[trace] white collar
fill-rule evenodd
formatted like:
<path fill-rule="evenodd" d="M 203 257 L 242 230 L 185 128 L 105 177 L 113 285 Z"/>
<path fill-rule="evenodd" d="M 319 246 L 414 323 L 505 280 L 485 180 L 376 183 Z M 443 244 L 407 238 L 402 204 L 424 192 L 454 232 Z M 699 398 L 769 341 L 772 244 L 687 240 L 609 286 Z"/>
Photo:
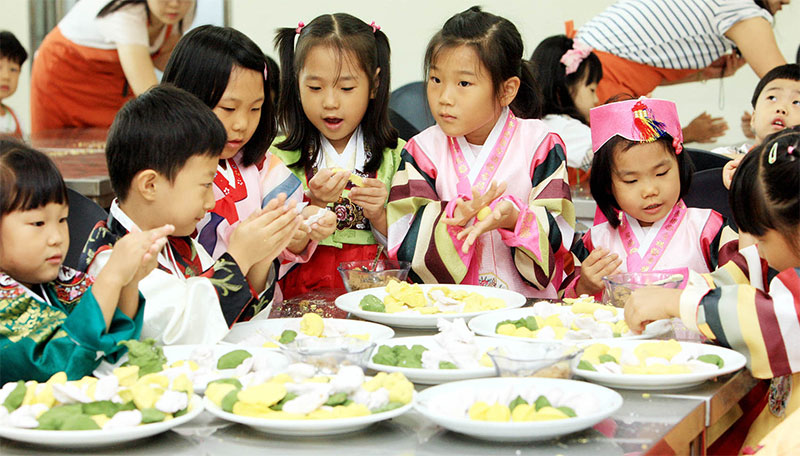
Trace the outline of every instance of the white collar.
<path fill-rule="evenodd" d="M 655 222 L 649 227 L 642 227 L 638 220 L 626 213 L 624 213 L 626 223 L 629 223 L 633 233 L 639 242 L 639 251 L 644 252 L 646 247 L 648 250 L 667 218 L 666 216 Z"/>
<path fill-rule="evenodd" d="M 470 183 L 475 182 L 489 156 L 494 149 L 500 138 L 509 114 L 509 107 L 504 107 L 498 119 L 486 140 L 482 146 L 474 145 L 476 148 L 480 147 L 480 151 L 477 156 L 473 153 L 465 153 L 473 150 L 463 135 L 456 138 L 462 151 L 462 154 L 469 165 L 470 169 L 468 176 Z"/>
<path fill-rule="evenodd" d="M 337 152 L 335 148 L 324 135 L 320 135 L 321 144 L 320 151 L 318 155 L 317 164 L 317 169 L 336 167 L 352 171 L 363 167 L 366 161 L 366 153 L 364 145 L 364 138 L 360 125 L 353 133 L 341 154 Z"/>
<path fill-rule="evenodd" d="M 124 211 L 120 207 L 117 199 L 115 198 L 112 202 L 109 211 L 113 218 L 119 222 L 128 232 L 139 232 L 141 230 Z M 167 242 L 159 253 L 157 259 L 159 264 L 169 270 L 175 275 L 183 277 L 176 265 L 169 243 Z"/>

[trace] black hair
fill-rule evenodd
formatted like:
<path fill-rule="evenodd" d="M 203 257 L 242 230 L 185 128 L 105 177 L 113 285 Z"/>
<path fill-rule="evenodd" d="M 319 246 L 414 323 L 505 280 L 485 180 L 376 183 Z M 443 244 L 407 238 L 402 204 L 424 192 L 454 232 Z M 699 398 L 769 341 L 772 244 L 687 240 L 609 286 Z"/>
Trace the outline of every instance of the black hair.
<path fill-rule="evenodd" d="M 791 65 L 791 63 L 775 67 L 763 76 L 758 83 L 753 94 L 751 101 L 752 106 L 755 107 L 759 97 L 765 86 L 772 81 L 778 79 L 783 79 L 796 81 L 800 81 L 800 65 L 796 63 Z"/>
<path fill-rule="evenodd" d="M 280 68 L 277 62 L 272 58 L 268 56 L 265 56 L 269 77 L 268 76 L 270 98 L 274 106 L 277 102 L 280 92 Z"/>
<path fill-rule="evenodd" d="M 193 29 L 181 38 L 171 55 L 164 72 L 163 82 L 170 83 L 191 93 L 196 96 L 212 109 L 216 107 L 226 90 L 232 70 L 237 66 L 263 74 L 267 63 L 261 49 L 244 34 L 232 28 L 206 25 Z M 270 84 L 269 79 L 278 77 L 268 71 L 267 78 L 263 83 L 264 97 L 259 124 L 249 141 L 241 149 L 243 165 L 248 166 L 258 163 L 265 155 L 275 136 L 276 128 L 273 105 L 269 96 Z"/>
<path fill-rule="evenodd" d="M 316 46 L 327 46 L 334 50 L 344 59 L 352 57 L 357 61 L 352 63 L 361 68 L 367 76 L 370 92 L 375 94 L 369 101 L 365 114 L 360 123 L 364 137 L 365 149 L 370 152 L 362 170 L 368 173 L 376 171 L 381 165 L 384 149 L 397 147 L 397 133 L 389 121 L 388 104 L 390 93 L 390 48 L 388 39 L 382 31 L 349 14 L 338 13 L 319 16 L 303 27 L 295 45 L 296 28 L 283 28 L 278 30 L 274 43 L 280 54 L 281 78 L 278 114 L 279 125 L 286 134 L 286 138 L 276 146 L 283 150 L 301 150 L 300 159 L 289 166 L 309 170 L 316 164 L 321 143 L 318 131 L 305 115 L 300 99 L 298 76 L 310 51 Z M 374 74 L 379 70 L 376 82 Z"/>
<path fill-rule="evenodd" d="M 15 140 L 7 139 L 0 139 L 0 221 L 7 214 L 16 211 L 25 211 L 35 209 L 51 203 L 68 204 L 67 188 L 59 171 L 53 161 L 43 153 Z"/>
<path fill-rule="evenodd" d="M 138 4 L 144 4 L 147 15 L 150 19 L 150 10 L 146 0 L 111 0 L 99 11 L 96 17 L 100 18 L 119 10 L 123 8 Z M 182 28 L 183 26 L 183 17 L 179 22 L 179 27 Z M 195 3 L 194 8 L 197 9 L 197 3 Z"/>
<path fill-rule="evenodd" d="M 529 61 L 532 72 L 542 92 L 543 108 L 543 115 L 554 114 L 567 115 L 588 125 L 590 120 L 579 113 L 570 92 L 578 84 L 585 81 L 586 85 L 599 82 L 603 77 L 602 65 L 599 59 L 593 52 L 581 61 L 575 72 L 566 75 L 566 66 L 560 62 L 565 53 L 573 48 L 574 41 L 565 35 L 556 35 L 544 39 L 533 52 Z"/>
<path fill-rule="evenodd" d="M 592 165 L 592 171 L 590 175 L 590 191 L 599 208 L 613 228 L 617 228 L 620 222 L 615 212 L 621 210 L 617 201 L 612 192 L 612 175 L 614 171 L 614 156 L 617 151 L 624 152 L 637 145 L 645 143 L 638 141 L 631 141 L 619 135 L 615 135 L 606 142 L 594 155 Z M 672 144 L 673 140 L 672 136 L 666 133 L 656 141 L 660 144 L 676 158 L 680 182 L 680 191 L 679 198 L 683 198 L 688 191 L 691 184 L 691 177 L 694 170 L 694 166 L 686 150 L 677 155 Z"/>
<path fill-rule="evenodd" d="M 785 238 L 795 249 L 795 253 L 800 254 L 800 240 L 797 235 L 800 219 L 800 125 L 771 134 L 758 146 L 749 152 L 736 169 L 729 192 L 729 201 L 735 222 L 741 231 L 762 237 L 769 230 L 775 230 Z M 775 147 L 774 157 L 772 151 Z"/>
<path fill-rule="evenodd" d="M 28 53 L 12 32 L 3 30 L 5 31 L 0 31 L 0 58 L 6 58 L 16 63 L 21 66 L 27 59 Z"/>
<path fill-rule="evenodd" d="M 441 51 L 467 45 L 474 49 L 480 61 L 487 70 L 494 86 L 494 94 L 499 94 L 503 83 L 510 78 L 517 76 L 520 80 L 520 87 L 509 108 L 520 118 L 538 118 L 542 117 L 541 93 L 530 69 L 523 58 L 523 42 L 520 34 L 514 24 L 505 18 L 482 11 L 479 6 L 473 6 L 447 20 L 440 31 L 434 35 L 427 46 L 424 61 L 425 84 L 427 85 L 429 70 Z"/>
<path fill-rule="evenodd" d="M 227 140 L 225 128 L 212 110 L 192 94 L 168 84 L 161 84 L 150 89 L 138 97 L 127 102 L 117 114 L 110 128 L 106 144 L 106 157 L 111 185 L 120 201 L 126 200 L 134 176 L 142 170 L 151 169 L 173 181 L 177 174 L 192 156 L 220 156 Z"/>

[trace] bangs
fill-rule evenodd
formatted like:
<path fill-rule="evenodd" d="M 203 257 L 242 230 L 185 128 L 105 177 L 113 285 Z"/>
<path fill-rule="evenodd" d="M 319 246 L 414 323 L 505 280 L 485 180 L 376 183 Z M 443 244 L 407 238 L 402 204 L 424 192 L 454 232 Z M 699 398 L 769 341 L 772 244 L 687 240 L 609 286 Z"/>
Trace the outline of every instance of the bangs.
<path fill-rule="evenodd" d="M 16 211 L 25 211 L 42 207 L 50 203 L 68 204 L 67 190 L 61 175 L 53 162 L 44 154 L 21 144 L 15 144 L 8 147 L 10 142 L 4 140 L 0 146 L 0 174 L 2 178 L 0 202 L 0 216 Z"/>

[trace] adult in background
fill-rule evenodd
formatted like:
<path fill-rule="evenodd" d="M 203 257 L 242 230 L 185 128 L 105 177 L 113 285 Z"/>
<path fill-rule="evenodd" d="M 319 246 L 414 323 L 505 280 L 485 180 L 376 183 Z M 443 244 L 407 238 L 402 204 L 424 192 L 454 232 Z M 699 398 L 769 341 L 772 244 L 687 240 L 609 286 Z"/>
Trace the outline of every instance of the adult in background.
<path fill-rule="evenodd" d="M 593 48 L 603 65 L 603 79 L 598 83 L 597 94 L 601 102 L 621 93 L 630 94 L 636 97 L 649 94 L 658 86 L 730 76 L 746 62 L 761 79 L 771 68 L 787 63 L 778 47 L 772 28 L 773 17 L 789 0 L 628 0 L 617 2 L 582 26 L 575 39 Z M 699 133 L 716 134 L 712 125 L 705 121 L 696 132 L 684 132 L 686 141 L 696 140 Z"/>
<path fill-rule="evenodd" d="M 69 127 L 109 127 L 119 109 L 128 100 L 158 83 L 154 68 L 163 69 L 172 50 L 180 37 L 190 26 L 194 15 L 195 0 L 80 0 L 42 41 L 34 59 L 31 86 L 32 132 Z"/>

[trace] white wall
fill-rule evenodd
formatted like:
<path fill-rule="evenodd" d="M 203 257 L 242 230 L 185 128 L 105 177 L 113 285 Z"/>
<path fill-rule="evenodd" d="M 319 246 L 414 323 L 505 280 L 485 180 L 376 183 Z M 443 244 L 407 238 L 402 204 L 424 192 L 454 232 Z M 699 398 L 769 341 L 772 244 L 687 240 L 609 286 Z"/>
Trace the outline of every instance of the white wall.
<path fill-rule="evenodd" d="M 611 4 L 614 0 L 566 0 L 554 1 L 532 0 L 508 0 L 501 2 L 470 0 L 407 0 L 391 1 L 341 0 L 335 3 L 319 0 L 304 0 L 297 2 L 285 2 L 258 0 L 229 0 L 231 8 L 231 25 L 245 33 L 260 45 L 265 52 L 275 57 L 276 53 L 272 44 L 275 28 L 297 25 L 298 21 L 310 22 L 317 15 L 334 12 L 349 12 L 368 23 L 374 20 L 389 37 L 392 48 L 392 87 L 396 88 L 406 83 L 422 79 L 422 60 L 428 40 L 450 16 L 475 4 L 480 4 L 488 11 L 506 17 L 517 25 L 525 41 L 527 57 L 540 41 L 550 35 L 563 33 L 565 20 L 573 19 L 577 28 Z M 658 88 L 653 96 L 676 100 L 681 118 L 685 124 L 703 111 L 726 118 L 730 127 L 728 134 L 719 140 L 718 144 L 730 144 L 745 141 L 738 124 L 741 113 L 750 108 L 749 101 L 758 79 L 746 65 L 735 76 L 723 80 L 722 95 L 724 106 L 720 107 L 720 80 Z M 800 43 L 800 29 L 797 25 L 800 14 L 800 0 L 778 12 L 775 33 L 787 61 L 794 61 L 797 47 Z"/>

